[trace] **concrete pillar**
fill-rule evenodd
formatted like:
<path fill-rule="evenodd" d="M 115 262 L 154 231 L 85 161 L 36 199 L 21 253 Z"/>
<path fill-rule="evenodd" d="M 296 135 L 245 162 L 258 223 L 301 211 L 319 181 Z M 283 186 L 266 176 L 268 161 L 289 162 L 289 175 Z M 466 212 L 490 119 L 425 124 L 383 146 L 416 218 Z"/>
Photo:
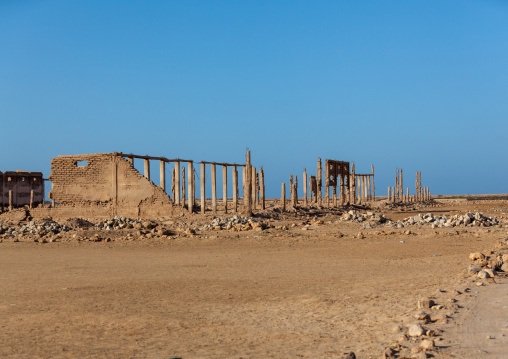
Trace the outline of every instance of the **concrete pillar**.
<path fill-rule="evenodd" d="M 353 163 L 351 167 L 350 182 L 351 182 L 350 201 L 352 204 L 356 204 L 356 181 L 355 168 L 355 164 Z"/>
<path fill-rule="evenodd" d="M 371 177 L 370 175 L 366 177 L 367 183 L 368 200 L 370 201 L 371 199 Z"/>
<path fill-rule="evenodd" d="M 308 183 L 306 170 L 304 167 L 303 176 L 303 183 L 304 201 L 304 205 L 306 206 L 308 205 L 307 190 L 307 181 Z"/>
<path fill-rule="evenodd" d="M 166 192 L 166 185 L 165 168 L 165 161 L 160 161 L 160 187 L 164 190 L 162 191 Z"/>
<path fill-rule="evenodd" d="M 286 196 L 285 183 L 282 183 L 281 198 L 281 205 L 282 211 L 284 211 L 286 210 L 285 206 Z"/>
<path fill-rule="evenodd" d="M 216 178 L 216 166 L 215 164 L 211 164 L 211 170 L 212 190 L 212 209 L 213 213 L 216 213 L 217 211 L 217 197 Z"/>
<path fill-rule="evenodd" d="M 233 183 L 233 212 L 236 213 L 237 213 L 238 207 L 238 175 L 237 166 L 233 166 L 233 171 L 232 175 L 233 175 L 232 179 Z"/>
<path fill-rule="evenodd" d="M 264 210 L 265 210 L 265 191 L 264 176 L 264 172 L 263 168 L 260 168 L 259 171 L 260 192 L 260 199 L 261 209 Z"/>
<path fill-rule="evenodd" d="M 195 173 L 193 165 L 193 162 L 188 162 L 188 177 L 189 175 L 188 182 L 188 200 L 189 204 L 188 204 L 190 213 L 193 213 L 193 211 L 195 200 Z"/>
<path fill-rule="evenodd" d="M 203 214 L 205 214 L 206 208 L 206 173 L 205 175 L 206 169 L 206 164 L 201 162 L 200 167 L 200 177 L 201 175 L 200 182 L 200 192 L 201 212 Z"/>
<path fill-rule="evenodd" d="M 372 177 L 372 200 L 374 201 L 376 200 L 375 189 L 375 180 L 374 167 L 372 163 L 371 167 Z"/>
<path fill-rule="evenodd" d="M 12 211 L 13 209 L 13 195 L 12 190 L 9 190 L 8 195 L 9 193 L 9 210 Z"/>
<path fill-rule="evenodd" d="M 290 179 L 289 183 L 290 189 L 290 207 L 294 207 L 294 196 L 293 189 L 294 191 L 293 180 L 293 175 L 290 175 Z"/>
<path fill-rule="evenodd" d="M 409 200 L 410 197 L 409 196 L 409 187 L 406 187 L 406 202 L 409 202 L 410 198 Z"/>
<path fill-rule="evenodd" d="M 181 171 L 182 184 L 181 185 L 181 201 L 182 207 L 185 207 L 186 203 L 186 173 L 185 168 L 186 167 L 182 166 Z"/>
<path fill-rule="evenodd" d="M 149 181 L 150 179 L 150 161 L 148 159 L 144 159 L 144 175 Z"/>
<path fill-rule="evenodd" d="M 256 195 L 256 168 L 253 166 L 251 166 L 251 172 L 252 170 L 251 179 L 251 187 L 252 195 L 251 197 L 252 209 L 256 210 L 256 202 L 257 204 Z"/>
<path fill-rule="evenodd" d="M 227 212 L 227 166 L 222 165 L 223 171 L 223 198 L 224 210 L 226 214 Z"/>
<path fill-rule="evenodd" d="M 328 208 L 330 204 L 329 201 L 329 188 L 330 184 L 329 177 L 329 164 L 328 160 L 325 160 L 325 177 L 324 181 L 325 191 L 325 204 Z"/>
<path fill-rule="evenodd" d="M 317 183 L 317 200 L 319 205 L 322 205 L 322 165 L 321 160 L 322 159 L 318 158 L 317 169 L 317 175 L 316 179 Z"/>
<path fill-rule="evenodd" d="M 29 208 L 31 209 L 33 208 L 34 200 L 34 190 L 31 190 L 30 193 L 30 203 Z"/>
<path fill-rule="evenodd" d="M 339 175 L 339 190 L 340 202 L 341 206 L 344 206 L 346 202 L 346 192 L 344 184 L 344 181 L 345 177 L 341 175 Z"/>
<path fill-rule="evenodd" d="M 246 154 L 245 178 L 244 195 L 244 214 L 248 216 L 252 216 L 252 202 L 251 197 L 252 193 L 252 175 L 251 156 L 250 151 L 247 151 Z"/>
<path fill-rule="evenodd" d="M 180 162 L 176 160 L 174 167 L 175 174 L 174 181 L 175 192 L 174 195 L 174 201 L 176 205 L 180 205 L 181 201 L 180 200 Z"/>
<path fill-rule="evenodd" d="M 387 192 L 387 200 L 390 201 L 391 201 L 391 187 L 388 187 Z"/>

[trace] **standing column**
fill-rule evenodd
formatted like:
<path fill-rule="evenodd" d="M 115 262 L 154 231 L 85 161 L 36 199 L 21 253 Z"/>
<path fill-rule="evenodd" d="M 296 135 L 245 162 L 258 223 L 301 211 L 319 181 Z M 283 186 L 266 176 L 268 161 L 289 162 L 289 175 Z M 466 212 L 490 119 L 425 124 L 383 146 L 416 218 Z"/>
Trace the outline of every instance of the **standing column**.
<path fill-rule="evenodd" d="M 161 160 L 160 163 L 160 187 L 164 190 L 162 191 L 166 192 L 166 186 L 165 169 L 165 162 Z"/>
<path fill-rule="evenodd" d="M 31 190 L 30 193 L 30 203 L 29 208 L 31 209 L 33 208 L 34 198 L 34 190 Z"/>
<path fill-rule="evenodd" d="M 373 201 L 377 200 L 376 199 L 375 192 L 375 180 L 374 167 L 372 163 L 371 167 L 372 177 L 372 193 Z"/>
<path fill-rule="evenodd" d="M 251 156 L 250 151 L 247 151 L 246 154 L 245 178 L 245 183 L 243 192 L 244 194 L 244 213 L 248 216 L 252 216 L 252 204 L 251 200 L 252 182 L 251 177 L 252 179 L 252 175 Z"/>
<path fill-rule="evenodd" d="M 259 171 L 260 192 L 261 208 L 263 210 L 265 210 L 265 192 L 264 177 L 264 173 L 263 168 L 260 168 Z"/>
<path fill-rule="evenodd" d="M 308 205 L 307 192 L 307 175 L 306 170 L 304 167 L 303 176 L 303 183 L 304 201 L 304 205 L 306 206 Z"/>
<path fill-rule="evenodd" d="M 401 197 L 405 196 L 404 195 L 403 186 L 403 171 L 404 170 L 400 169 L 399 181 L 400 191 Z"/>
<path fill-rule="evenodd" d="M 351 203 L 356 204 L 356 181 L 355 168 L 355 164 L 353 163 L 351 167 L 351 172 L 350 176 L 351 180 L 350 179 L 351 185 L 351 190 L 350 192 L 351 196 L 350 201 Z"/>
<path fill-rule="evenodd" d="M 329 206 L 329 188 L 330 184 L 329 177 L 329 161 L 327 160 L 325 160 L 325 178 L 324 182 L 325 188 L 325 204 L 328 208 Z"/>
<path fill-rule="evenodd" d="M 387 192 L 387 200 L 390 201 L 391 201 L 391 187 L 388 187 Z"/>
<path fill-rule="evenodd" d="M 181 203 L 182 207 L 185 207 L 186 202 L 186 187 L 185 189 L 186 183 L 186 173 L 185 168 L 186 167 L 182 166 L 181 171 L 181 176 L 182 180 L 181 187 Z"/>
<path fill-rule="evenodd" d="M 396 190 L 395 192 L 395 196 L 398 200 L 399 194 L 399 188 L 400 190 L 399 183 L 399 171 L 397 168 L 396 173 L 396 177 L 395 186 Z"/>
<path fill-rule="evenodd" d="M 371 177 L 369 174 L 366 178 L 367 182 L 367 187 L 368 197 L 367 195 L 369 202 L 371 199 Z"/>
<path fill-rule="evenodd" d="M 236 213 L 237 213 L 238 205 L 238 176 L 237 165 L 233 166 L 233 212 Z"/>
<path fill-rule="evenodd" d="M 211 165 L 211 169 L 212 189 L 212 209 L 213 213 L 216 213 L 217 211 L 217 198 L 216 179 L 216 164 L 214 163 L 212 164 Z"/>
<path fill-rule="evenodd" d="M 13 209 L 13 195 L 12 190 L 9 190 L 9 210 L 12 211 Z M 54 199 L 53 201 L 53 209 L 54 207 Z"/>
<path fill-rule="evenodd" d="M 252 205 L 252 209 L 256 210 L 256 201 L 257 203 L 256 196 L 256 168 L 253 166 L 251 166 L 252 170 L 251 179 L 251 183 L 252 187 L 251 188 L 252 192 L 251 201 Z"/>
<path fill-rule="evenodd" d="M 180 162 L 176 160 L 174 169 L 175 173 L 174 184 L 175 188 L 174 199 L 176 205 L 180 205 L 181 201 L 180 200 Z"/>
<path fill-rule="evenodd" d="M 227 166 L 224 165 L 222 166 L 223 170 L 223 194 L 224 210 L 226 214 L 227 212 Z"/>
<path fill-rule="evenodd" d="M 285 183 L 282 183 L 281 198 L 281 203 L 282 211 L 285 211 L 285 204 L 286 196 L 285 198 L 286 193 L 285 188 Z"/>
<path fill-rule="evenodd" d="M 290 189 L 290 206 L 293 207 L 294 207 L 294 192 L 293 179 L 293 175 L 290 175 L 290 179 L 289 183 Z"/>
<path fill-rule="evenodd" d="M 418 170 L 416 173 L 415 190 L 415 200 L 417 203 L 419 199 L 418 198 L 419 187 L 418 184 Z"/>
<path fill-rule="evenodd" d="M 318 204 L 321 205 L 322 203 L 322 167 L 321 160 L 322 159 L 318 158 L 317 171 L 317 179 L 316 177 L 317 183 L 317 196 Z"/>
<path fill-rule="evenodd" d="M 346 201 L 346 197 L 345 190 L 344 181 L 345 177 L 339 174 L 338 179 L 339 177 L 339 190 L 340 202 L 341 206 L 344 206 Z"/>
<path fill-rule="evenodd" d="M 200 183 L 200 192 L 201 212 L 203 214 L 205 214 L 206 208 L 206 188 L 205 183 L 206 179 L 205 178 L 206 164 L 202 162 L 201 161 L 200 170 L 200 176 L 201 174 Z"/>
<path fill-rule="evenodd" d="M 189 210 L 192 214 L 193 212 L 195 200 L 195 173 L 193 165 L 193 161 L 188 163 L 189 172 L 188 176 L 189 176 L 188 182 L 189 194 L 188 193 L 189 201 L 188 199 L 189 205 Z"/>
<path fill-rule="evenodd" d="M 144 159 L 144 175 L 149 181 L 150 179 L 150 163 L 148 159 Z"/>
<path fill-rule="evenodd" d="M 409 187 L 406 187 L 406 202 L 409 202 L 410 201 L 409 196 Z"/>

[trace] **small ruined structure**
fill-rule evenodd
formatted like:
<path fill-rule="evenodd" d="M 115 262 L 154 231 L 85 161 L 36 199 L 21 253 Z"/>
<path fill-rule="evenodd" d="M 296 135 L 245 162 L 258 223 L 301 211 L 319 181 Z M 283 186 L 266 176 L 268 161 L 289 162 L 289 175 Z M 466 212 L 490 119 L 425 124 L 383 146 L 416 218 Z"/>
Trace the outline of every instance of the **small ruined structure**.
<path fill-rule="evenodd" d="M 211 209 L 215 214 L 217 207 L 216 165 L 223 166 L 223 191 L 222 210 L 237 212 L 239 204 L 238 175 L 238 167 L 243 167 L 243 213 L 250 215 L 258 202 L 264 210 L 264 174 L 261 168 L 258 174 L 250 162 L 250 151 L 247 151 L 246 164 L 233 164 L 201 161 L 201 196 L 200 207 L 196 202 L 196 191 L 194 161 L 161 157 L 143 156 L 118 152 L 94 154 L 57 156 L 51 160 L 51 174 L 49 179 L 52 183 L 52 189 L 49 194 L 52 204 L 53 215 L 64 217 L 80 216 L 99 217 L 109 217 L 120 215 L 133 218 L 173 216 L 195 212 L 198 206 L 203 214 L 207 210 L 205 193 L 206 165 L 211 166 L 212 194 Z M 160 169 L 160 185 L 154 184 L 150 179 L 150 161 L 159 161 Z M 232 168 L 233 190 L 232 206 L 228 207 L 227 188 L 227 168 Z M 168 163 L 175 164 L 172 170 L 171 193 L 166 193 L 166 167 Z M 144 175 L 134 168 L 134 159 L 142 159 L 144 163 Z M 187 165 L 187 177 L 185 173 L 185 167 L 180 167 L 182 162 Z"/>
<path fill-rule="evenodd" d="M 1 204 L 0 211 L 7 207 L 7 208 L 11 209 L 19 207 L 28 206 L 31 208 L 43 204 L 44 198 L 44 185 L 43 174 L 40 172 L 29 172 L 17 170 L 15 171 L 0 172 L 0 188 Z"/>
<path fill-rule="evenodd" d="M 372 173 L 368 174 L 356 174 L 354 163 L 329 159 L 325 159 L 324 170 L 324 196 L 322 195 L 323 179 L 323 168 L 321 158 L 318 158 L 316 175 L 308 176 L 305 167 L 303 171 L 303 202 L 306 207 L 308 204 L 315 205 L 332 207 L 354 204 L 364 201 L 375 200 L 374 173 L 374 165 L 371 166 Z M 297 176 L 294 176 L 294 184 L 292 174 L 289 181 L 291 198 L 290 205 L 294 208 L 298 203 L 298 181 Z M 281 198 L 281 203 L 285 203 L 285 186 L 283 183 Z M 332 190 L 330 193 L 330 186 Z"/>
<path fill-rule="evenodd" d="M 388 187 L 387 201 L 392 202 L 399 202 L 403 203 L 416 202 L 423 202 L 432 200 L 432 196 L 429 187 L 422 187 L 421 172 L 417 171 L 416 173 L 415 190 L 415 195 L 409 195 L 409 187 L 406 188 L 406 194 L 404 194 L 403 179 L 403 169 L 397 169 L 395 183 L 395 187 Z"/>

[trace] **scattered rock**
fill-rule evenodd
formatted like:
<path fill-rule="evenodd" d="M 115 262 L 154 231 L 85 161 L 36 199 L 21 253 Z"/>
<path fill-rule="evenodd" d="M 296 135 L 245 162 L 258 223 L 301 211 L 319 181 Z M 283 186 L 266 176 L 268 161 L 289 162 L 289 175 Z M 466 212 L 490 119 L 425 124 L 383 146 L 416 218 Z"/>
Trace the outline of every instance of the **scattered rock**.
<path fill-rule="evenodd" d="M 413 324 L 408 327 L 408 335 L 412 337 L 418 337 L 424 335 L 425 331 L 424 331 L 423 327 L 418 324 Z"/>

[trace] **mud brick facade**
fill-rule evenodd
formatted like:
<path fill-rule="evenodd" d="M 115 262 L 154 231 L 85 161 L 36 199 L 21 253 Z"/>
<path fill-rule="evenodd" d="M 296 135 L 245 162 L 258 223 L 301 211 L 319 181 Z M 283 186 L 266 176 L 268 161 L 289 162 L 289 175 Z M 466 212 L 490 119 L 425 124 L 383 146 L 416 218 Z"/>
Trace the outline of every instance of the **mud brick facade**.
<path fill-rule="evenodd" d="M 32 200 L 32 205 L 35 206 L 42 204 L 44 197 L 44 187 L 43 174 L 40 172 L 31 172 L 21 171 L 16 171 L 0 172 L 0 205 L 3 207 L 9 207 L 9 193 L 11 190 L 12 202 L 12 207 L 18 207 L 29 206 Z M 32 190 L 33 192 L 33 199 L 32 196 Z"/>
<path fill-rule="evenodd" d="M 139 217 L 152 217 L 169 216 L 181 214 L 184 209 L 175 206 L 170 198 L 161 187 L 156 185 L 136 170 L 130 161 L 124 158 L 118 153 L 107 153 L 103 154 L 72 155 L 60 156 L 51 160 L 51 174 L 49 179 L 53 185 L 48 197 L 57 202 L 56 209 L 61 211 L 74 212 L 82 214 L 86 213 L 90 216 L 110 216 L 121 215 L 134 218 Z"/>

